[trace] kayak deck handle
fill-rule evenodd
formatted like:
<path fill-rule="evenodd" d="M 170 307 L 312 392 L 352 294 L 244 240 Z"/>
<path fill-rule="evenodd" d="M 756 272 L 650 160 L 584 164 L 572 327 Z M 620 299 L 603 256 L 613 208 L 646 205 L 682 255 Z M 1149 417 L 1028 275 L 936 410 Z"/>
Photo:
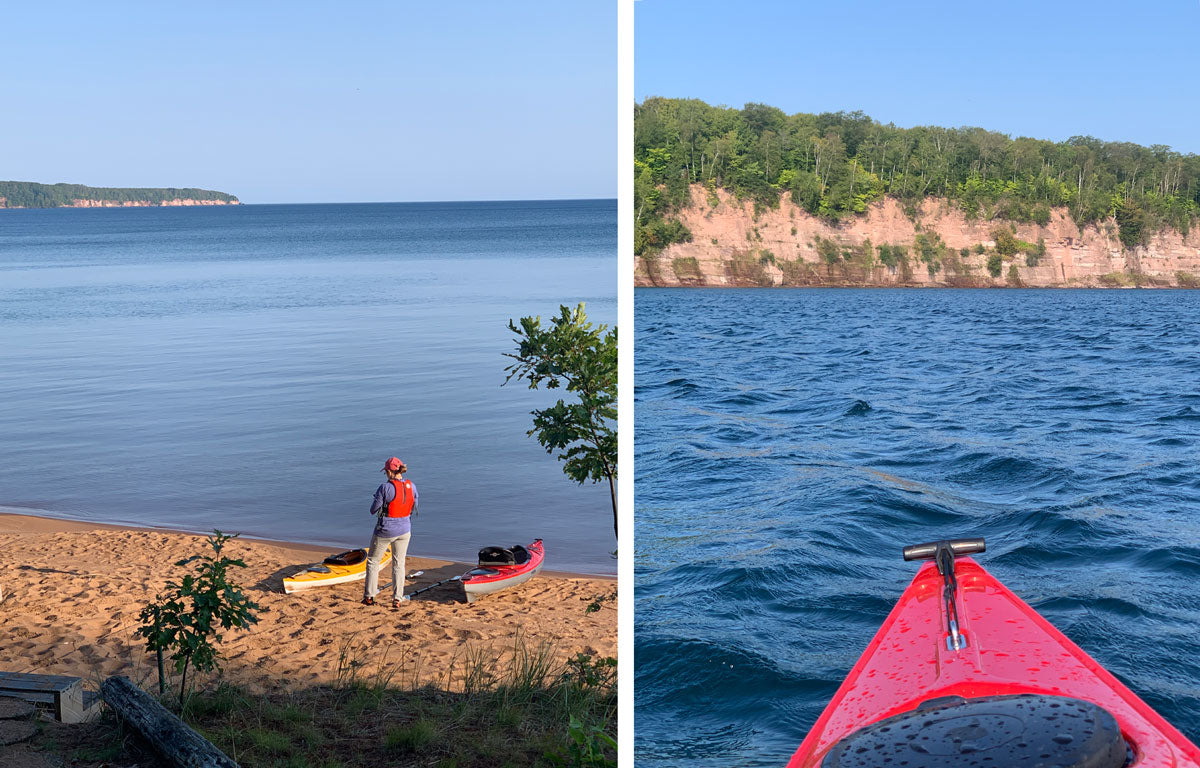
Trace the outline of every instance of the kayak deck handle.
<path fill-rule="evenodd" d="M 983 537 L 979 538 L 944 540 L 908 546 L 903 548 L 902 553 L 904 561 L 922 560 L 934 558 L 937 554 L 940 545 L 946 545 L 955 556 L 985 552 L 987 547 Z"/>
<path fill-rule="evenodd" d="M 985 551 L 986 546 L 984 538 L 944 540 L 906 547 L 902 549 L 903 558 L 907 561 L 932 558 L 936 560 L 937 568 L 943 579 L 943 596 L 947 626 L 946 641 L 947 649 L 952 652 L 961 650 L 968 645 L 967 638 L 960 630 L 957 603 L 958 586 L 954 561 L 957 556 Z"/>

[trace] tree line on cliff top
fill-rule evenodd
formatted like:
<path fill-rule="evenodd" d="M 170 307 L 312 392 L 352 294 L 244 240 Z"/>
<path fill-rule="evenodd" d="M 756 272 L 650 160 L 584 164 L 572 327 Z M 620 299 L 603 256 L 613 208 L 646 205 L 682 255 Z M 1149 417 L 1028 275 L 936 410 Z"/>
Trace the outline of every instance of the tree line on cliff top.
<path fill-rule="evenodd" d="M 1060 142 L 1010 136 L 976 127 L 947 128 L 932 126 L 905 128 L 880 123 L 859 112 L 788 115 L 773 106 L 751 103 L 740 109 L 709 105 L 701 100 L 652 98 L 635 107 L 635 253 L 651 254 L 673 242 L 690 240 L 690 231 L 671 215 L 688 204 L 690 184 L 706 184 L 712 202 L 719 187 L 761 208 L 777 206 L 784 193 L 810 213 L 832 222 L 865 212 L 870 203 L 888 194 L 901 200 L 912 215 L 923 198 L 936 195 L 952 200 L 969 217 L 1047 224 L 1053 207 L 1065 206 L 1080 227 L 1114 216 L 1125 247 L 1143 244 L 1151 231 L 1170 226 L 1186 233 L 1200 214 L 1200 155 L 1178 153 L 1163 145 L 1143 146 L 1079 136 Z"/>
<path fill-rule="evenodd" d="M 235 196 L 222 192 L 192 188 L 108 188 L 62 183 L 49 185 L 34 182 L 0 181 L 0 197 L 6 200 L 0 207 L 48 208 L 74 205 L 74 200 L 94 200 L 120 203 L 131 202 L 157 204 L 177 199 L 208 200 L 219 200 L 231 203 L 237 200 Z"/>

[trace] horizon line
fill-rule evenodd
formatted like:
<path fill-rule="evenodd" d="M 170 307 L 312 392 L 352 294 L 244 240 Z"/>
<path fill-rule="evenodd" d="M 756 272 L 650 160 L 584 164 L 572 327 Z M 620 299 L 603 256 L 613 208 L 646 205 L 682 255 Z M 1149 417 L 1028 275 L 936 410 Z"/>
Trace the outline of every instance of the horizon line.
<path fill-rule="evenodd" d="M 77 206 L 65 205 L 38 207 L 12 206 L 0 206 L 0 211 L 17 210 L 55 210 L 59 209 L 90 210 L 129 210 L 149 208 L 175 208 L 179 207 L 200 208 L 225 208 L 246 206 L 297 205 L 378 205 L 382 204 L 421 205 L 484 203 L 592 202 L 619 202 L 618 197 L 539 198 L 515 198 L 462 200 L 401 200 L 294 202 L 245 202 L 233 195 L 237 202 L 214 205 L 174 206 L 153 204 L 149 205 L 113 206 Z"/>

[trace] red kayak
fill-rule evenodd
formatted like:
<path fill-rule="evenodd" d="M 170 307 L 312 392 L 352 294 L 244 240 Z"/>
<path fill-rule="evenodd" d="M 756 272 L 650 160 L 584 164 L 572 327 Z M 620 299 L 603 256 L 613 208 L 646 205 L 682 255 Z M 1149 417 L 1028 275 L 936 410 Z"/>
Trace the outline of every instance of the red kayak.
<path fill-rule="evenodd" d="M 933 766 L 986 766 L 990 768 L 1057 766 L 1100 768 L 1200 767 L 1200 749 L 1088 655 L 965 554 L 984 551 L 983 539 L 936 542 L 904 549 L 905 560 L 931 558 L 916 575 L 790 761 L 789 768 L 929 768 Z"/>
<path fill-rule="evenodd" d="M 544 546 L 541 538 L 534 540 L 528 547 L 518 545 L 508 548 L 488 547 L 480 551 L 479 566 L 466 574 L 461 579 L 467 601 L 472 604 L 479 596 L 493 593 L 525 582 L 541 570 L 544 560 Z"/>

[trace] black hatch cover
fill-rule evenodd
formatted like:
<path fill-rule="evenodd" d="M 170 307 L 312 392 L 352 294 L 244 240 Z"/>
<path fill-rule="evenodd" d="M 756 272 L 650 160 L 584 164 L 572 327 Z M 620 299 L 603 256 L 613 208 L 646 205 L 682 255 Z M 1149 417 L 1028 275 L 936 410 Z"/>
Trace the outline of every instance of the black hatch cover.
<path fill-rule="evenodd" d="M 1120 768 L 1126 764 L 1128 749 L 1113 715 L 1093 703 L 1066 697 L 1027 694 L 975 698 L 947 697 L 926 702 L 916 709 L 882 720 L 849 735 L 836 744 L 822 762 L 822 768 L 1016 768 Z"/>

